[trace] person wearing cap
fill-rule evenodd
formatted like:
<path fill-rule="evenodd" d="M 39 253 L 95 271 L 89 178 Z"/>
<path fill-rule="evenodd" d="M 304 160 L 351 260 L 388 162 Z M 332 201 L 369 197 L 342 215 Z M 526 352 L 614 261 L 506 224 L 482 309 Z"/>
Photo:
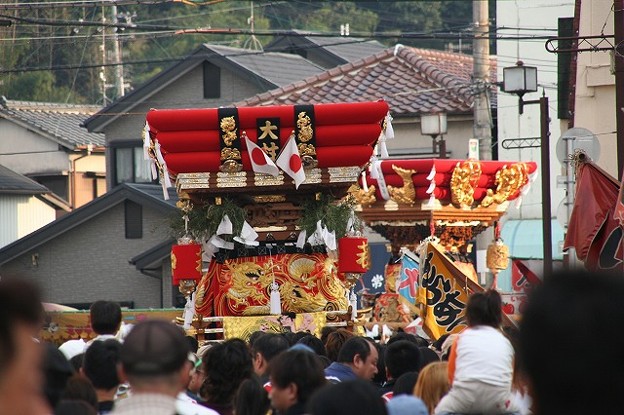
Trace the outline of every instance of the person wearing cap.
<path fill-rule="evenodd" d="M 193 415 L 208 414 L 215 415 L 216 413 L 188 402 L 181 401 L 177 399 L 178 394 L 185 390 L 188 383 L 191 366 L 188 356 L 190 350 L 182 329 L 171 323 L 161 320 L 147 320 L 136 325 L 127 336 L 120 350 L 120 362 L 118 369 L 120 380 L 129 382 L 131 389 L 131 393 L 129 397 L 117 401 L 112 414 L 121 415 L 138 415 L 142 414 L 159 415 Z"/>

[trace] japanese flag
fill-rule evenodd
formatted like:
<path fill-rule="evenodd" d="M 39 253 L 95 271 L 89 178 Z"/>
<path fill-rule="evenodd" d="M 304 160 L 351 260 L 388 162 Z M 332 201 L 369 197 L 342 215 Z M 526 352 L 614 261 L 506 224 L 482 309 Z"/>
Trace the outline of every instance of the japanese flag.
<path fill-rule="evenodd" d="M 275 162 L 280 168 L 294 180 L 296 189 L 300 184 L 304 182 L 306 178 L 302 163 L 302 161 L 298 151 L 294 135 L 291 135 L 289 139 Z"/>
<path fill-rule="evenodd" d="M 268 155 L 257 145 L 251 141 L 245 133 L 242 134 L 245 140 L 247 149 L 252 166 L 253 171 L 256 173 L 261 173 L 270 175 L 277 176 L 279 172 L 278 168 Z"/>

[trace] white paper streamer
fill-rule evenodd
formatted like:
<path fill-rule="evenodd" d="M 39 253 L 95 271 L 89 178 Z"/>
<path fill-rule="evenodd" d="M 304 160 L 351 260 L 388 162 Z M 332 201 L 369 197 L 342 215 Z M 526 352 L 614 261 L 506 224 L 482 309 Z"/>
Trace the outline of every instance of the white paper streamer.
<path fill-rule="evenodd" d="M 257 241 L 258 235 L 248 222 L 245 221 L 242 228 L 240 236 L 234 237 L 234 240 L 247 246 L 258 246 L 259 242 Z"/>
<path fill-rule="evenodd" d="M 296 244 L 297 248 L 302 249 L 303 249 L 304 246 L 306 241 L 306 236 L 307 232 L 304 230 L 303 230 L 299 233 L 298 238 Z"/>
<path fill-rule="evenodd" d="M 150 129 L 149 125 L 146 121 L 143 131 L 143 143 L 144 157 L 145 161 L 150 159 L 149 152 L 150 140 L 151 142 Z"/>
<path fill-rule="evenodd" d="M 194 316 L 195 304 L 195 291 L 187 299 L 184 310 L 183 315 L 184 322 L 183 327 L 186 330 L 190 328 Z"/>
<path fill-rule="evenodd" d="M 386 126 L 385 133 L 386 139 L 390 140 L 395 138 L 395 136 L 392 124 L 393 117 L 390 114 L 390 112 L 388 112 L 385 118 L 386 122 Z"/>
<path fill-rule="evenodd" d="M 369 189 L 366 177 L 366 173 L 364 170 L 361 174 L 362 178 L 362 187 L 365 192 L 368 192 Z"/>
<path fill-rule="evenodd" d="M 276 315 L 280 315 L 282 311 L 281 310 L 281 296 L 279 290 L 279 285 L 273 280 L 270 286 L 271 291 L 270 294 L 270 314 Z"/>
<path fill-rule="evenodd" d="M 373 164 L 373 169 L 376 170 L 377 177 L 377 181 L 380 192 L 384 200 L 389 200 L 390 196 L 386 185 L 384 176 L 381 167 L 381 161 L 377 160 L 375 160 Z"/>
<path fill-rule="evenodd" d="M 214 235 L 210 238 L 209 242 L 215 246 L 215 247 L 229 250 L 233 250 L 234 248 L 234 243 L 232 242 L 228 242 L 217 236 L 218 235 Z"/>
<path fill-rule="evenodd" d="M 215 234 L 218 235 L 226 235 L 224 234 L 231 235 L 233 232 L 233 227 L 232 223 L 227 214 L 225 215 L 224 215 L 221 221 Z"/>

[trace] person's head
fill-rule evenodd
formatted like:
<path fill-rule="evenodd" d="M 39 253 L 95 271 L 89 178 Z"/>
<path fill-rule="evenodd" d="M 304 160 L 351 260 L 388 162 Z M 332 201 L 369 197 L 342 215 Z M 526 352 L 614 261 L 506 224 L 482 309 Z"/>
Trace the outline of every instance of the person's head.
<path fill-rule="evenodd" d="M 266 334 L 266 332 L 258 330 L 251 333 L 248 339 L 248 344 L 250 349 L 252 349 L 256 340 L 262 336 Z"/>
<path fill-rule="evenodd" d="M 420 372 L 412 393 L 422 400 L 428 408 L 429 412 L 433 414 L 435 408 L 441 399 L 448 391 L 450 387 L 448 376 L 448 362 L 434 362 L 424 367 Z"/>
<path fill-rule="evenodd" d="M 95 409 L 98 403 L 98 397 L 95 389 L 90 380 L 77 373 L 68 379 L 66 386 L 62 393 L 60 402 L 64 400 L 81 400 L 86 402 Z"/>
<path fill-rule="evenodd" d="M 271 405 L 267 392 L 256 376 L 251 377 L 242 381 L 236 393 L 234 403 L 234 413 L 237 415 L 267 415 Z"/>
<path fill-rule="evenodd" d="M 261 376 L 265 375 L 272 359 L 289 348 L 289 343 L 284 336 L 274 333 L 265 333 L 265 335 L 261 336 L 255 340 L 254 345 L 251 351 L 253 359 L 254 371 L 256 375 Z"/>
<path fill-rule="evenodd" d="M 79 372 L 81 369 L 83 364 L 84 358 L 84 353 L 80 353 L 76 355 L 70 358 L 69 357 L 69 362 L 75 372 Z"/>
<path fill-rule="evenodd" d="M 420 353 L 420 362 L 419 366 L 418 371 L 422 370 L 422 368 L 431 363 L 440 361 L 440 357 L 435 351 L 428 347 L 419 347 Z"/>
<path fill-rule="evenodd" d="M 12 408 L 12 415 L 25 415 L 38 413 L 49 410 L 42 395 L 43 375 L 41 369 L 43 354 L 42 344 L 34 340 L 39 333 L 43 320 L 43 309 L 38 288 L 32 284 L 22 279 L 11 279 L 3 276 L 0 282 L 0 408 Z"/>
<path fill-rule="evenodd" d="M 401 395 L 399 396 L 395 396 L 386 403 L 386 407 L 388 415 L 426 415 L 430 414 L 422 400 L 412 395 Z"/>
<path fill-rule="evenodd" d="M 396 379 L 395 383 L 392 390 L 393 394 L 393 397 L 404 394 L 408 394 L 409 395 L 413 394 L 414 389 L 419 373 L 412 371 L 410 372 L 406 372 Z"/>
<path fill-rule="evenodd" d="M 377 372 L 374 376 L 372 380 L 373 383 L 381 387 L 387 380 L 385 364 L 385 351 L 388 345 L 384 344 L 375 342 L 374 345 L 376 347 L 378 354 L 377 368 Z"/>
<path fill-rule="evenodd" d="M 321 331 L 320 338 L 324 345 L 326 345 L 328 337 L 331 333 L 337 330 L 338 330 L 338 328 L 333 326 L 322 326 Z"/>
<path fill-rule="evenodd" d="M 369 382 L 362 379 L 355 380 L 326 385 L 313 394 L 307 405 L 308 413 L 312 415 L 387 415 L 386 407 L 376 388 Z"/>
<path fill-rule="evenodd" d="M 351 338 L 355 335 L 353 333 L 345 329 L 340 328 L 328 334 L 325 344 L 326 352 L 327 352 L 327 356 L 332 362 L 337 361 L 338 355 L 340 350 L 346 341 Z"/>
<path fill-rule="evenodd" d="M 622 303 L 624 296 L 624 280 L 621 274 L 610 274 L 570 270 L 545 277 L 543 284 L 537 285 L 529 295 L 520 324 L 519 351 L 532 388 L 532 394 L 537 414 L 549 414 L 622 413 L 621 392 L 624 388 L 624 352 L 624 307 Z"/>
<path fill-rule="evenodd" d="M 192 366 L 190 373 L 190 378 L 189 382 L 187 386 L 187 390 L 193 394 L 198 395 L 200 390 L 201 386 L 206 378 L 206 375 L 203 369 L 203 362 L 201 358 L 194 354 L 190 354 L 189 357 L 194 357 L 190 359 Z"/>
<path fill-rule="evenodd" d="M 406 340 L 399 340 L 387 345 L 385 353 L 385 364 L 388 379 L 396 379 L 404 373 L 412 371 L 418 371 L 420 367 L 421 354 L 418 346 L 413 342 Z"/>
<path fill-rule="evenodd" d="M 186 387 L 191 364 L 188 360 L 189 347 L 182 329 L 167 321 L 154 319 L 141 322 L 136 325 L 127 336 L 120 350 L 119 378 L 122 382 L 126 380 L 130 383 L 134 394 L 145 393 L 157 393 L 166 395 L 175 396 Z"/>
<path fill-rule="evenodd" d="M 62 399 L 57 405 L 54 410 L 54 415 L 97 415 L 97 411 L 95 407 L 83 400 L 75 399 Z"/>
<path fill-rule="evenodd" d="M 368 381 L 372 379 L 377 372 L 378 353 L 376 347 L 369 341 L 362 337 L 354 336 L 346 341 L 340 350 L 338 355 L 337 362 L 348 365 L 359 378 L 364 379 Z"/>
<path fill-rule="evenodd" d="M 298 340 L 297 344 L 303 344 L 311 348 L 317 355 L 321 356 L 325 356 L 327 355 L 325 347 L 322 341 L 317 337 L 311 334 L 308 334 Z"/>
<path fill-rule="evenodd" d="M 497 328 L 501 326 L 502 322 L 502 300 L 498 291 L 490 289 L 486 291 L 473 293 L 469 298 L 466 308 L 466 319 L 468 326 L 472 327 L 482 325 L 489 326 Z"/>
<path fill-rule="evenodd" d="M 272 387 L 269 395 L 271 400 L 272 406 L 277 409 L 280 413 L 285 413 L 288 408 L 297 403 L 304 404 L 308 401 L 310 397 L 315 391 L 326 383 L 323 364 L 315 353 L 303 350 L 289 350 L 277 356 L 271 363 L 270 370 L 270 379 Z"/>
<path fill-rule="evenodd" d="M 192 353 L 197 353 L 199 346 L 198 340 L 197 340 L 195 336 L 190 336 L 189 335 L 185 336 L 186 339 L 189 344 L 189 348 Z"/>
<path fill-rule="evenodd" d="M 44 393 L 48 402 L 53 409 L 60 399 L 62 394 L 66 387 L 68 381 L 74 373 L 73 368 L 62 352 L 59 351 L 57 347 L 50 343 L 44 343 L 44 350 L 43 371 L 45 379 L 44 388 Z"/>
<path fill-rule="evenodd" d="M 387 344 L 389 345 L 397 341 L 406 340 L 411 342 L 417 345 L 417 346 L 421 346 L 423 340 L 426 344 L 426 340 L 420 337 L 413 334 L 401 331 L 399 331 L 391 336 L 386 343 Z"/>
<path fill-rule="evenodd" d="M 121 326 L 122 316 L 121 309 L 118 303 L 112 302 L 110 301 L 98 300 L 91 305 L 90 310 L 90 324 L 93 331 L 99 335 L 105 334 L 115 335 Z"/>
<path fill-rule="evenodd" d="M 200 396 L 209 403 L 218 404 L 230 404 L 239 386 L 244 379 L 250 378 L 253 374 L 253 365 L 251 355 L 245 341 L 238 339 L 230 339 L 212 346 L 202 358 L 202 368 L 205 373 L 206 378 L 200 389 Z"/>
<path fill-rule="evenodd" d="M 108 339 L 104 341 L 94 341 L 85 353 L 83 363 L 82 372 L 91 382 L 96 389 L 104 391 L 108 391 L 113 395 L 120 382 L 117 370 L 121 348 L 121 343 L 114 339 Z"/>

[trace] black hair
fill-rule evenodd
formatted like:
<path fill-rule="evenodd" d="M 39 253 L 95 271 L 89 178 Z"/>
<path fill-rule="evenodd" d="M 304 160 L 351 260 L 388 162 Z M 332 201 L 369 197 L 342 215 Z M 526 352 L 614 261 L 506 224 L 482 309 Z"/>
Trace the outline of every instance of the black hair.
<path fill-rule="evenodd" d="M 259 330 L 257 331 L 252 332 L 248 339 L 248 343 L 250 348 L 252 348 L 256 340 L 268 333 Z"/>
<path fill-rule="evenodd" d="M 379 343 L 375 343 L 375 346 L 378 352 L 377 371 L 372 380 L 374 384 L 380 387 L 387 381 L 385 366 L 385 351 L 388 345 Z"/>
<path fill-rule="evenodd" d="M 322 341 L 317 337 L 311 334 L 309 334 L 299 339 L 297 343 L 303 344 L 311 348 L 317 355 L 321 356 L 325 356 L 327 355 L 325 347 Z"/>
<path fill-rule="evenodd" d="M 0 282 L 0 377 L 9 365 L 16 353 L 14 333 L 15 327 L 17 322 L 31 326 L 35 329 L 43 323 L 43 309 L 41 301 L 40 291 L 37 286 L 25 280 L 3 276 Z"/>
<path fill-rule="evenodd" d="M 396 379 L 395 383 L 393 387 L 393 397 L 403 394 L 409 395 L 413 395 L 413 391 L 418 378 L 419 372 L 417 371 L 410 371 L 404 373 Z"/>
<path fill-rule="evenodd" d="M 326 383 L 324 368 L 323 364 L 315 353 L 303 350 L 288 350 L 275 358 L 271 363 L 269 372 L 272 384 L 281 388 L 286 388 L 289 384 L 294 383 L 297 387 L 297 401 L 300 403 L 305 403 L 315 391 Z"/>
<path fill-rule="evenodd" d="M 431 363 L 440 361 L 440 357 L 435 351 L 428 347 L 419 347 L 420 355 L 420 363 L 418 369 L 418 371 L 422 370 L 425 366 Z"/>
<path fill-rule="evenodd" d="M 590 413 L 615 414 L 622 413 L 621 392 L 624 388 L 624 353 L 624 306 L 622 300 L 624 296 L 624 280 L 621 273 L 613 275 L 605 273 L 567 270 L 547 276 L 542 284 L 535 286 L 529 295 L 520 324 L 519 349 L 523 365 L 532 386 L 532 396 L 539 414 L 586 414 Z"/>
<path fill-rule="evenodd" d="M 78 372 L 83 366 L 84 357 L 84 353 L 80 353 L 70 358 L 69 361 L 70 364 L 73 368 L 75 372 Z"/>
<path fill-rule="evenodd" d="M 359 336 L 355 336 L 348 339 L 342 346 L 338 354 L 337 362 L 342 363 L 352 363 L 355 357 L 355 356 L 359 355 L 362 360 L 365 361 L 371 352 L 371 348 L 372 344 L 364 338 Z"/>
<path fill-rule="evenodd" d="M 92 382 L 93 386 L 97 389 L 109 390 L 118 386 L 120 382 L 116 368 L 120 358 L 121 343 L 114 339 L 108 339 L 104 341 L 94 341 L 90 346 L 85 353 L 83 364 L 83 370 L 86 377 Z"/>
<path fill-rule="evenodd" d="M 331 333 L 335 332 L 339 328 L 332 326 L 323 326 L 321 329 L 321 333 L 320 338 L 324 345 L 326 345 L 328 337 Z"/>
<path fill-rule="evenodd" d="M 472 327 L 482 325 L 489 326 L 497 328 L 501 326 L 502 322 L 502 300 L 498 291 L 490 289 L 486 291 L 473 293 L 469 298 L 466 308 L 466 318 L 468 325 Z"/>
<path fill-rule="evenodd" d="M 403 331 L 399 331 L 390 337 L 387 342 L 388 345 L 396 341 L 407 340 L 415 344 L 420 347 L 427 347 L 429 344 L 427 340 L 419 336 L 409 333 Z"/>
<path fill-rule="evenodd" d="M 206 378 L 200 389 L 200 396 L 209 403 L 216 404 L 231 404 L 239 385 L 243 380 L 251 377 L 253 373 L 253 367 L 251 355 L 245 341 L 235 338 L 214 345 L 205 353 L 202 359 L 202 368 L 206 376 Z"/>
<path fill-rule="evenodd" d="M 97 415 L 97 409 L 91 405 L 87 402 L 83 400 L 71 399 L 62 399 L 57 405 L 54 409 L 54 415 Z"/>
<path fill-rule="evenodd" d="M 314 415 L 387 415 L 386 407 L 376 388 L 369 382 L 359 379 L 326 385 L 312 395 L 307 406 L 307 413 Z"/>
<path fill-rule="evenodd" d="M 275 333 L 265 333 L 265 335 L 259 337 L 254 343 L 251 351 L 253 357 L 259 352 L 268 363 L 276 356 L 289 348 L 289 342 L 282 335 Z"/>
<path fill-rule="evenodd" d="M 385 353 L 385 365 L 391 378 L 396 379 L 404 373 L 411 371 L 418 371 L 420 367 L 421 354 L 418 346 L 413 342 L 406 340 L 399 340 L 387 345 Z"/>
<path fill-rule="evenodd" d="M 185 338 L 189 345 L 189 348 L 192 353 L 197 353 L 197 352 L 199 345 L 198 341 L 195 336 L 192 336 L 186 335 Z"/>
<path fill-rule="evenodd" d="M 120 305 L 115 302 L 100 300 L 98 300 L 91 305 L 90 310 L 91 328 L 98 334 L 115 334 L 119 329 L 122 319 L 122 315 Z"/>
<path fill-rule="evenodd" d="M 256 376 L 251 376 L 253 377 L 243 380 L 237 391 L 234 402 L 234 413 L 237 415 L 266 415 L 270 408 L 270 400 L 266 391 Z"/>
<path fill-rule="evenodd" d="M 61 395 L 61 401 L 66 400 L 81 400 L 86 402 L 95 408 L 97 408 L 98 400 L 96 391 L 90 380 L 81 375 L 76 373 L 71 377 L 69 378 Z"/>

